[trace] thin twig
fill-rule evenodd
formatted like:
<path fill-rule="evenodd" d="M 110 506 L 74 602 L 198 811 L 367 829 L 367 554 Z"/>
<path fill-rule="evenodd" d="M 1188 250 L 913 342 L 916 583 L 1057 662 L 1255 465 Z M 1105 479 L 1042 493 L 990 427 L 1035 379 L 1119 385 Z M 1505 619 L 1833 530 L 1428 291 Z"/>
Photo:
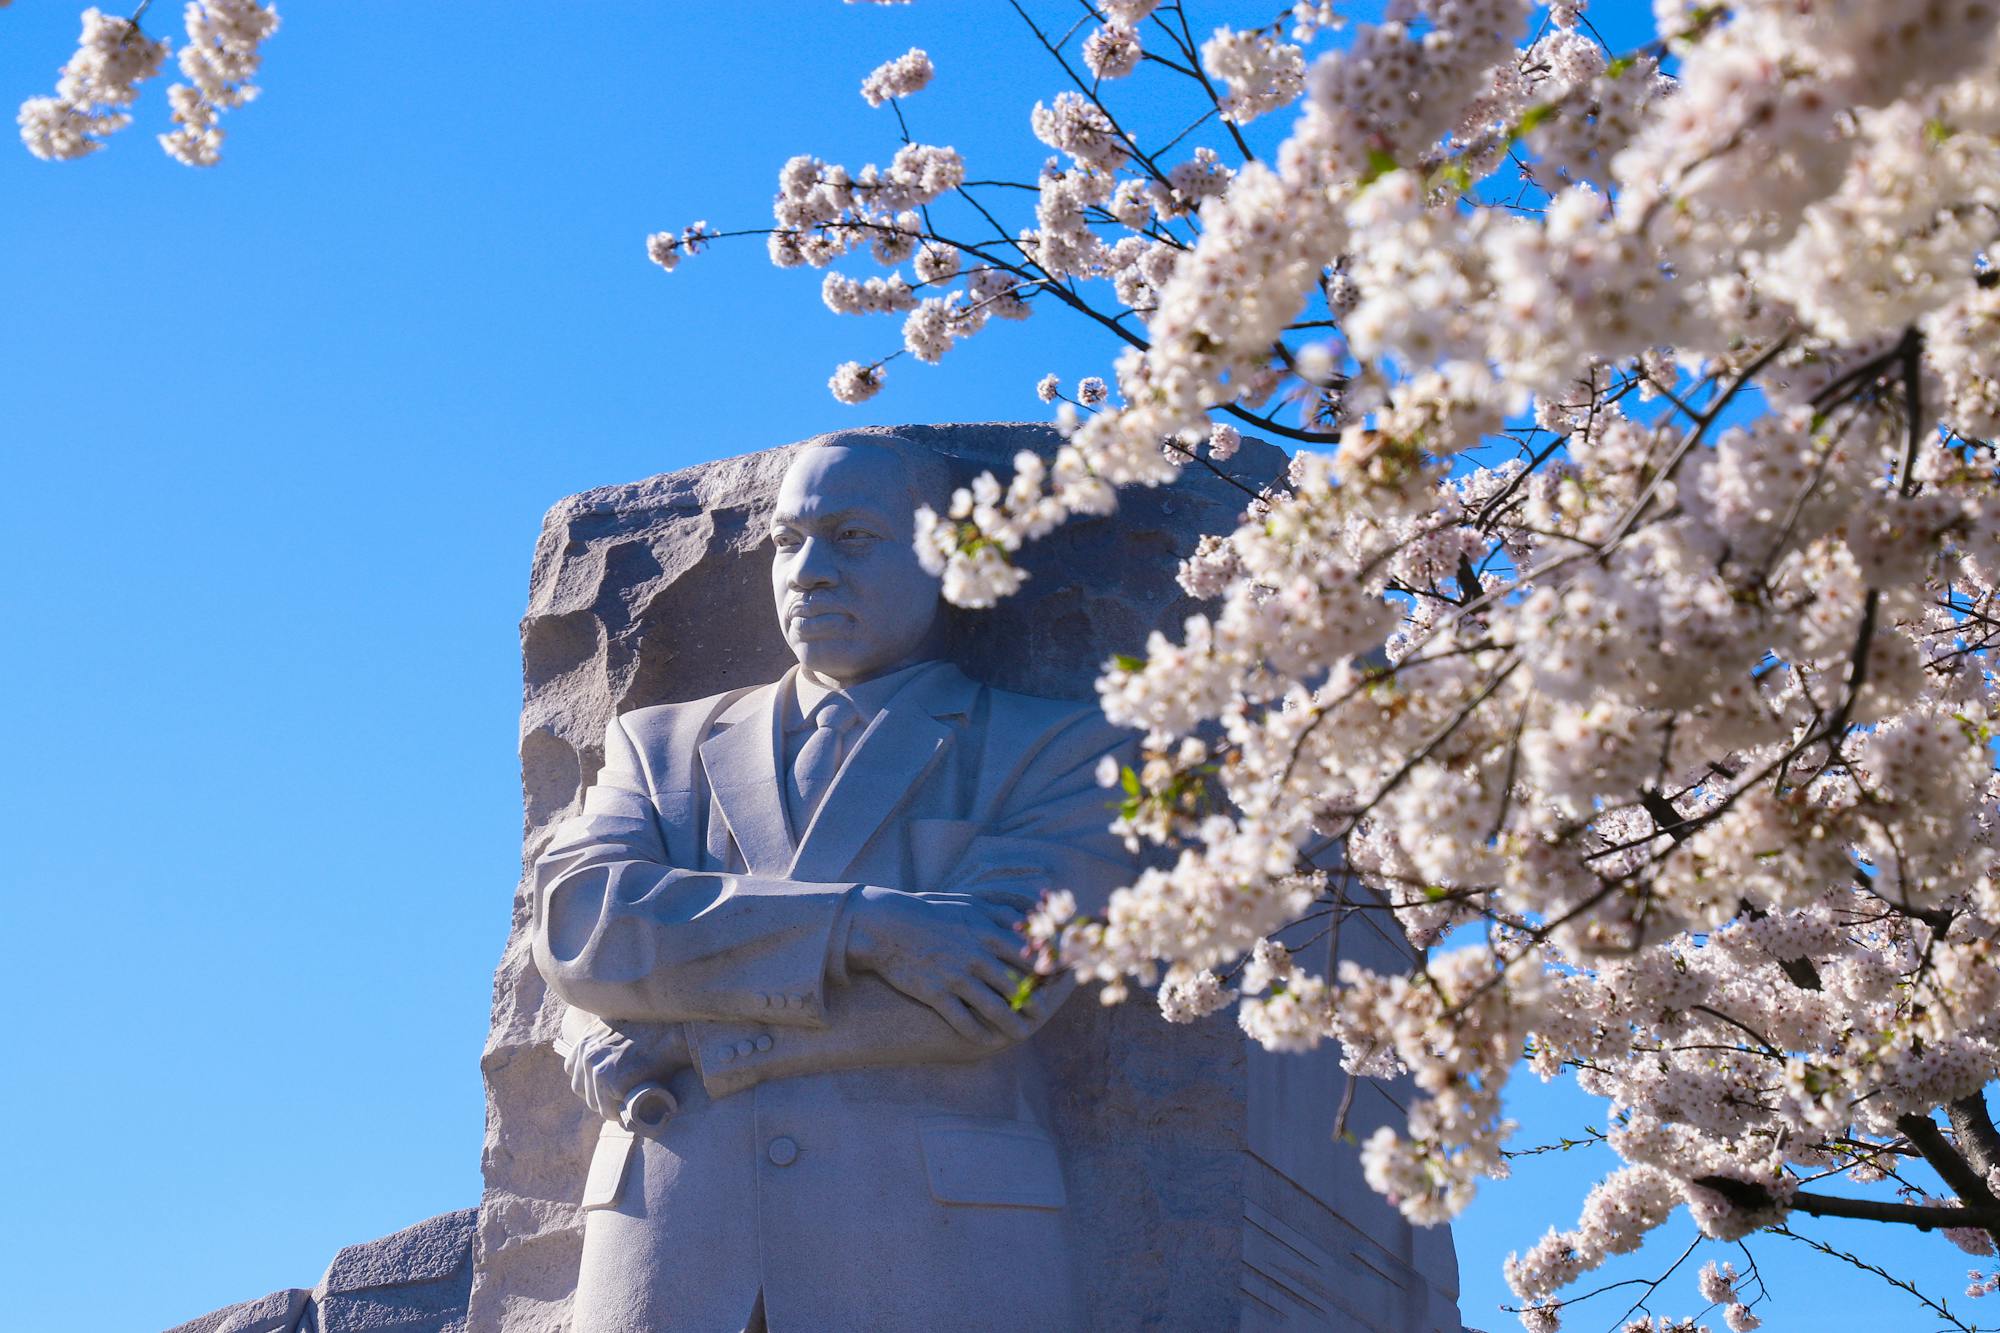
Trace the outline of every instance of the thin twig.
<path fill-rule="evenodd" d="M 1800 1242 L 1830 1257 L 1841 1259 L 1855 1267 L 1873 1274 L 1906 1292 L 1962 1333 L 1980 1333 L 1977 1329 L 1965 1323 L 1952 1313 L 1945 1304 L 1927 1297 L 1910 1282 L 1856 1256 L 1795 1232 L 1784 1226 L 1768 1228 L 1774 1234 Z"/>

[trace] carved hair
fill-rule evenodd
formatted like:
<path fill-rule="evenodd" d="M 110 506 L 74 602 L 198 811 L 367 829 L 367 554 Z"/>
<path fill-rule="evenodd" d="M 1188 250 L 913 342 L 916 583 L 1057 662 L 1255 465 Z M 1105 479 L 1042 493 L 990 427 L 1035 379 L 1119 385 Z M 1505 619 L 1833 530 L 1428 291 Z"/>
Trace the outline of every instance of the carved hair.
<path fill-rule="evenodd" d="M 832 432 L 811 438 L 798 445 L 799 450 L 831 447 L 879 449 L 897 456 L 908 479 L 912 510 L 925 504 L 941 514 L 949 507 L 952 494 L 959 483 L 951 459 L 936 450 L 917 443 L 887 427 L 861 427 Z"/>

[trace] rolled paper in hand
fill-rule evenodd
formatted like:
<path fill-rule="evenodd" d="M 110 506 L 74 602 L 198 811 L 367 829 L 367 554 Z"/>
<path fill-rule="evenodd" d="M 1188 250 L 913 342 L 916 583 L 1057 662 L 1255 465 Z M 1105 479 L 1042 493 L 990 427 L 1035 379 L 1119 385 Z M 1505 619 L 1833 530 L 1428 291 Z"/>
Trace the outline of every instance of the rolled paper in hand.
<path fill-rule="evenodd" d="M 678 1111 L 678 1102 L 671 1092 L 658 1082 L 649 1081 L 637 1085 L 626 1096 L 619 1120 L 625 1129 L 636 1131 L 658 1129 Z"/>
<path fill-rule="evenodd" d="M 666 1087 L 656 1081 L 647 1081 L 637 1085 L 626 1094 L 619 1117 L 620 1125 L 629 1131 L 657 1130 L 678 1111 L 678 1101 Z M 551 1043 L 562 1060 L 569 1061 L 574 1049 L 570 1043 L 559 1037 Z"/>

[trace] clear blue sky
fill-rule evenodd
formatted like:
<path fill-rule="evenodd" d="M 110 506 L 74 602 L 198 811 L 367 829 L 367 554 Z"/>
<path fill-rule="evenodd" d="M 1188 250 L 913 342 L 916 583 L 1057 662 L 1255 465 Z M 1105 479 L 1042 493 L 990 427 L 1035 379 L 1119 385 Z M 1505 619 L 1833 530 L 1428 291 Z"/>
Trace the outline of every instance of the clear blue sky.
<path fill-rule="evenodd" d="M 930 50 L 941 77 L 908 107 L 917 135 L 958 145 L 981 174 L 1031 178 L 1044 152 L 1026 132 L 1027 104 L 1059 87 L 1000 0 L 929 0 L 906 9 L 796 0 L 781 5 L 288 0 L 257 103 L 230 115 L 223 166 L 196 173 L 159 152 L 165 78 L 148 89 L 136 125 L 90 161 L 47 165 L 0 141 L 0 493 L 12 570 L 0 586 L 0 695 L 10 702 L 0 799 L 15 825 L 0 884 L 16 1043 L 0 1080 L 0 1330 L 152 1330 L 282 1286 L 313 1284 L 335 1249 L 477 1201 L 483 1101 L 477 1061 L 519 861 L 517 623 L 539 517 L 563 494 L 786 442 L 843 423 L 1041 418 L 1034 378 L 1102 372 L 1113 348 L 1054 312 L 983 334 L 935 369 L 896 361 L 885 394 L 859 410 L 835 405 L 823 386 L 835 363 L 894 349 L 896 324 L 834 318 L 817 301 L 817 275 L 773 271 L 755 241 L 722 246 L 667 277 L 643 261 L 644 234 L 693 221 L 762 225 L 779 164 L 802 150 L 858 165 L 894 151 L 893 119 L 855 94 L 865 71 L 914 44 Z M 1459 1229 L 1469 1323 L 1499 1330 L 1499 1258 L 1575 1215 L 1585 1164 L 1539 1159 L 1479 1203 Z M 1871 1280 L 1800 1265 L 1774 1240 L 1757 1248 L 1783 1300 L 1768 1328 L 1928 1329 L 1916 1306 Z M 78 0 L 20 0 L 0 14 L 0 105 L 48 91 L 76 36 Z M 1969 1262 L 1941 1241 L 1834 1233 L 1949 1295 Z M 1536 1092 L 1520 1117 L 1591 1119 L 1592 1106 Z M 1690 1312 L 1695 1260 L 1657 1307 Z M 150 26 L 178 33 L 174 5 L 160 4 Z M 1571 1328 L 1611 1324 L 1624 1302 Z"/>

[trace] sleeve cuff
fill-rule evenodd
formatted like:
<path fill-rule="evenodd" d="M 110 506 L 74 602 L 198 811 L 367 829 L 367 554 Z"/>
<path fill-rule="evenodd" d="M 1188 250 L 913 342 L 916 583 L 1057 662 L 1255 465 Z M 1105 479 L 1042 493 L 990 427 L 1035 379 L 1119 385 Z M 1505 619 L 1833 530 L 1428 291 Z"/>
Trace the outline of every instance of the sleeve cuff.
<path fill-rule="evenodd" d="M 825 965 L 825 979 L 828 986 L 848 984 L 847 949 L 852 925 L 854 903 L 863 886 L 856 885 L 843 895 L 829 934 L 828 954 Z"/>

